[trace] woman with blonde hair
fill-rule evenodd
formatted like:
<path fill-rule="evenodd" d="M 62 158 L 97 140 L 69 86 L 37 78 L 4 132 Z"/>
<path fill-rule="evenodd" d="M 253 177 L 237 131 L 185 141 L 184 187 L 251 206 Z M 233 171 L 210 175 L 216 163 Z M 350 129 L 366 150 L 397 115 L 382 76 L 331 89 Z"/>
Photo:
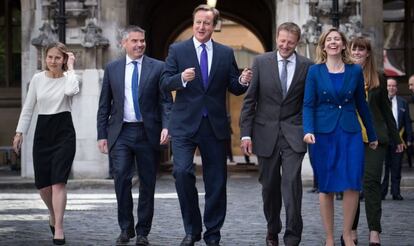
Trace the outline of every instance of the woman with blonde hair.
<path fill-rule="evenodd" d="M 313 157 L 312 164 L 318 181 L 320 208 L 321 215 L 326 235 L 325 245 L 330 246 L 334 245 L 334 192 L 343 192 L 343 241 L 346 246 L 355 246 L 350 234 L 357 207 L 360 191 L 362 187 L 362 179 L 364 160 L 364 146 L 362 141 L 361 130 L 357 113 L 360 115 L 368 134 L 369 146 L 374 150 L 377 145 L 377 138 L 372 123 L 370 112 L 365 98 L 364 79 L 361 66 L 353 64 L 347 48 L 347 40 L 344 34 L 335 28 L 331 28 L 320 36 L 316 52 L 316 64 L 310 67 L 306 80 L 303 110 L 304 141 L 309 144 L 310 153 Z"/>
<path fill-rule="evenodd" d="M 73 69 L 75 58 L 73 53 L 69 52 L 64 44 L 56 42 L 48 45 L 45 50 L 45 62 L 46 66 L 45 70 L 35 74 L 32 78 L 20 117 L 13 142 L 13 147 L 15 152 L 19 154 L 23 140 L 23 134 L 27 133 L 31 122 L 35 106 L 37 106 L 38 111 L 38 115 L 33 144 L 33 160 L 35 181 L 35 185 L 39 192 L 41 197 L 49 211 L 49 225 L 53 235 L 53 243 L 57 245 L 61 245 L 65 244 L 65 240 L 63 228 L 63 218 L 67 200 L 66 185 L 71 168 L 75 153 L 76 145 L 75 132 L 71 115 L 71 101 L 72 97 L 79 92 L 79 82 L 75 74 Z"/>
<path fill-rule="evenodd" d="M 375 131 L 377 135 L 379 143 L 377 149 L 374 150 L 368 147 L 368 139 L 363 125 L 361 124 L 363 131 L 363 140 L 365 144 L 365 164 L 363 180 L 363 188 L 365 200 L 365 209 L 370 233 L 369 238 L 369 246 L 380 246 L 380 240 L 379 235 L 381 231 L 381 180 L 383 164 L 388 147 L 388 143 L 391 141 L 397 145 L 397 152 L 401 152 L 403 147 L 391 109 L 385 82 L 380 80 L 371 46 L 370 39 L 363 37 L 357 37 L 350 41 L 349 48 L 352 59 L 355 63 L 361 65 L 363 69 L 365 92 L 367 96 L 367 100 L 373 121 Z M 357 244 L 357 229 L 359 218 L 359 203 L 352 230 L 352 238 Z"/>

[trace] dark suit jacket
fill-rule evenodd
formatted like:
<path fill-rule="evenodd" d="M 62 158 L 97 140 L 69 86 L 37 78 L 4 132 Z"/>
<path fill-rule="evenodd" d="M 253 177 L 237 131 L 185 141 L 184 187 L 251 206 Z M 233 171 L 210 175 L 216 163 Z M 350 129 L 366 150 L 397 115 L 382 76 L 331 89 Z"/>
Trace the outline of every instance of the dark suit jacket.
<path fill-rule="evenodd" d="M 309 68 L 306 82 L 303 108 L 304 134 L 311 133 L 329 133 L 333 131 L 338 124 L 344 131 L 351 132 L 358 132 L 362 130 L 357 115 L 358 112 L 366 128 L 369 142 L 377 140 L 372 121 L 370 112 L 365 98 L 364 80 L 361 66 L 357 65 L 345 64 L 344 84 L 337 94 L 330 79 L 328 70 L 325 64 L 315 64 Z"/>
<path fill-rule="evenodd" d="M 408 105 L 405 99 L 397 95 L 398 120 L 398 130 L 401 131 L 403 127 L 404 128 L 404 132 L 403 136 L 405 141 L 412 142 L 412 131 L 411 120 L 409 114 L 409 110 Z M 398 143 L 400 142 L 397 142 L 393 141 L 393 144 Z"/>
<path fill-rule="evenodd" d="M 169 92 L 176 91 L 175 102 L 172 109 L 170 123 L 168 128 L 171 136 L 177 136 L 190 137 L 194 135 L 198 129 L 201 122 L 203 109 L 206 108 L 208 112 L 208 118 L 217 139 L 230 139 L 230 132 L 226 110 L 226 94 L 227 90 L 236 95 L 240 95 L 246 91 L 247 87 L 241 85 L 238 80 L 239 73 L 232 49 L 213 41 L 213 52 L 212 63 L 209 76 L 209 81 L 207 89 L 204 88 L 196 52 L 192 37 L 191 39 L 171 45 L 169 50 L 161 85 L 163 89 Z M 186 88 L 182 85 L 181 74 L 185 69 L 194 67 L 196 71 L 196 75 L 194 80 L 187 83 Z"/>
<path fill-rule="evenodd" d="M 150 142 L 155 148 L 159 148 L 160 133 L 163 128 L 167 128 L 169 119 L 169 114 L 172 103 L 172 98 L 170 93 L 166 93 L 161 90 L 159 84 L 162 72 L 164 67 L 164 63 L 150 57 L 144 56 L 141 70 L 139 86 L 139 93 L 138 98 L 145 130 L 148 138 Z M 122 129 L 124 113 L 125 73 L 126 58 L 122 58 L 108 64 L 105 69 L 99 103 L 97 118 L 98 139 L 108 139 L 108 149 L 110 150 L 117 139 Z"/>
<path fill-rule="evenodd" d="M 394 118 L 392 113 L 385 82 L 381 80 L 380 86 L 376 88 L 370 89 L 368 92 L 368 102 L 369 108 L 371 113 L 375 131 L 380 144 L 387 144 L 391 141 L 395 143 L 401 143 L 401 142 L 396 126 Z"/>
<path fill-rule="evenodd" d="M 306 145 L 303 141 L 302 114 L 302 108 L 305 80 L 308 68 L 313 63 L 308 59 L 296 53 L 296 65 L 294 75 L 286 97 L 283 99 L 282 89 L 278 69 L 277 52 L 273 51 L 260 55 L 255 58 L 252 66 L 253 74 L 252 81 L 244 100 L 241 113 L 240 125 L 241 129 L 241 136 L 252 136 L 253 150 L 256 155 L 267 157 L 271 155 L 274 149 L 280 131 L 294 151 L 300 153 L 306 152 Z"/>

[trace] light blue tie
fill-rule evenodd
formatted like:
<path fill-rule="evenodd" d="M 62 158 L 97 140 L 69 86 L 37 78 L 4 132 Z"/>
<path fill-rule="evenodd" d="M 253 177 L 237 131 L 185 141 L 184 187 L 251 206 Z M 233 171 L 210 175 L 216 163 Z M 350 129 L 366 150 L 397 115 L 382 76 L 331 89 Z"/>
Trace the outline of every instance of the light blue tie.
<path fill-rule="evenodd" d="M 139 121 L 141 120 L 141 116 L 138 99 L 139 88 L 139 84 L 138 83 L 139 79 L 137 61 L 132 61 L 134 67 L 132 75 L 131 84 L 131 88 L 133 101 L 135 114 L 136 119 Z"/>

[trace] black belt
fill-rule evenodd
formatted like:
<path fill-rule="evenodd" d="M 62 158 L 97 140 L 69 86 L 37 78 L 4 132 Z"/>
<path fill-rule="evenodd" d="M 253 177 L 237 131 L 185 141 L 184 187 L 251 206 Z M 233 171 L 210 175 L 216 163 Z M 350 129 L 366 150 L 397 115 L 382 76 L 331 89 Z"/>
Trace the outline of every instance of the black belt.
<path fill-rule="evenodd" d="M 127 126 L 143 126 L 144 124 L 142 121 L 140 122 L 124 122 L 123 124 Z"/>

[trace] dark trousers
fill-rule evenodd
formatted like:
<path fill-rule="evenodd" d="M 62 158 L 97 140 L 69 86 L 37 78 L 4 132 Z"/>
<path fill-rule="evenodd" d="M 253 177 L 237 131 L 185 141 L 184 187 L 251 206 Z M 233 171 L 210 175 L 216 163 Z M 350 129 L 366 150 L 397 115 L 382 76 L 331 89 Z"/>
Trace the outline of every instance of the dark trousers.
<path fill-rule="evenodd" d="M 303 223 L 301 213 L 302 191 L 301 169 L 304 153 L 298 153 L 294 152 L 285 139 L 282 135 L 280 135 L 273 153 L 270 157 L 262 157 L 258 156 L 259 166 L 259 181 L 262 185 L 262 193 L 264 212 L 267 223 L 268 233 L 275 235 L 281 232 L 282 224 L 280 217 L 282 198 L 285 207 L 286 215 L 286 227 L 284 237 L 284 241 L 286 245 L 300 245 Z"/>
<path fill-rule="evenodd" d="M 389 182 L 390 172 L 391 174 L 391 194 L 395 196 L 396 195 L 400 195 L 401 170 L 403 153 L 396 153 L 396 146 L 394 145 L 389 145 L 385 160 L 385 168 L 384 175 L 382 183 L 382 196 L 384 197 L 386 196 L 388 192 Z"/>
<path fill-rule="evenodd" d="M 118 222 L 121 230 L 133 230 L 134 226 L 132 189 L 132 178 L 135 172 L 135 167 L 137 168 L 139 180 L 139 192 L 138 207 L 137 211 L 138 215 L 138 222 L 135 228 L 137 234 L 145 236 L 149 234 L 151 228 L 154 208 L 154 195 L 156 180 L 157 169 L 159 164 L 159 152 L 149 142 L 142 123 L 124 123 L 122 130 L 116 142 L 110 152 L 110 156 L 112 163 L 112 169 L 114 177 L 114 181 L 118 207 Z"/>
<path fill-rule="evenodd" d="M 204 236 L 204 241 L 221 240 L 220 230 L 224 222 L 226 211 L 226 182 L 227 178 L 226 155 L 226 140 L 218 140 L 215 136 L 210 124 L 208 118 L 203 118 L 199 129 L 193 137 L 182 137 L 172 136 L 172 143 L 173 159 L 174 163 L 173 174 L 180 204 L 184 227 L 186 234 L 196 235 L 202 233 L 202 222 L 198 198 L 198 192 L 195 185 L 196 181 L 193 159 L 196 148 L 198 147 L 201 155 L 205 193 L 205 206 L 203 219 L 206 229 Z"/>
<path fill-rule="evenodd" d="M 376 231 L 381 232 L 381 219 L 382 213 L 381 202 L 381 182 L 382 168 L 386 153 L 388 148 L 388 144 L 379 144 L 376 150 L 372 150 L 366 143 L 365 145 L 365 162 L 363 184 L 363 189 L 365 200 L 365 208 L 367 219 L 369 231 Z M 358 203 L 358 208 L 352 229 L 356 230 L 358 225 L 360 205 Z"/>

